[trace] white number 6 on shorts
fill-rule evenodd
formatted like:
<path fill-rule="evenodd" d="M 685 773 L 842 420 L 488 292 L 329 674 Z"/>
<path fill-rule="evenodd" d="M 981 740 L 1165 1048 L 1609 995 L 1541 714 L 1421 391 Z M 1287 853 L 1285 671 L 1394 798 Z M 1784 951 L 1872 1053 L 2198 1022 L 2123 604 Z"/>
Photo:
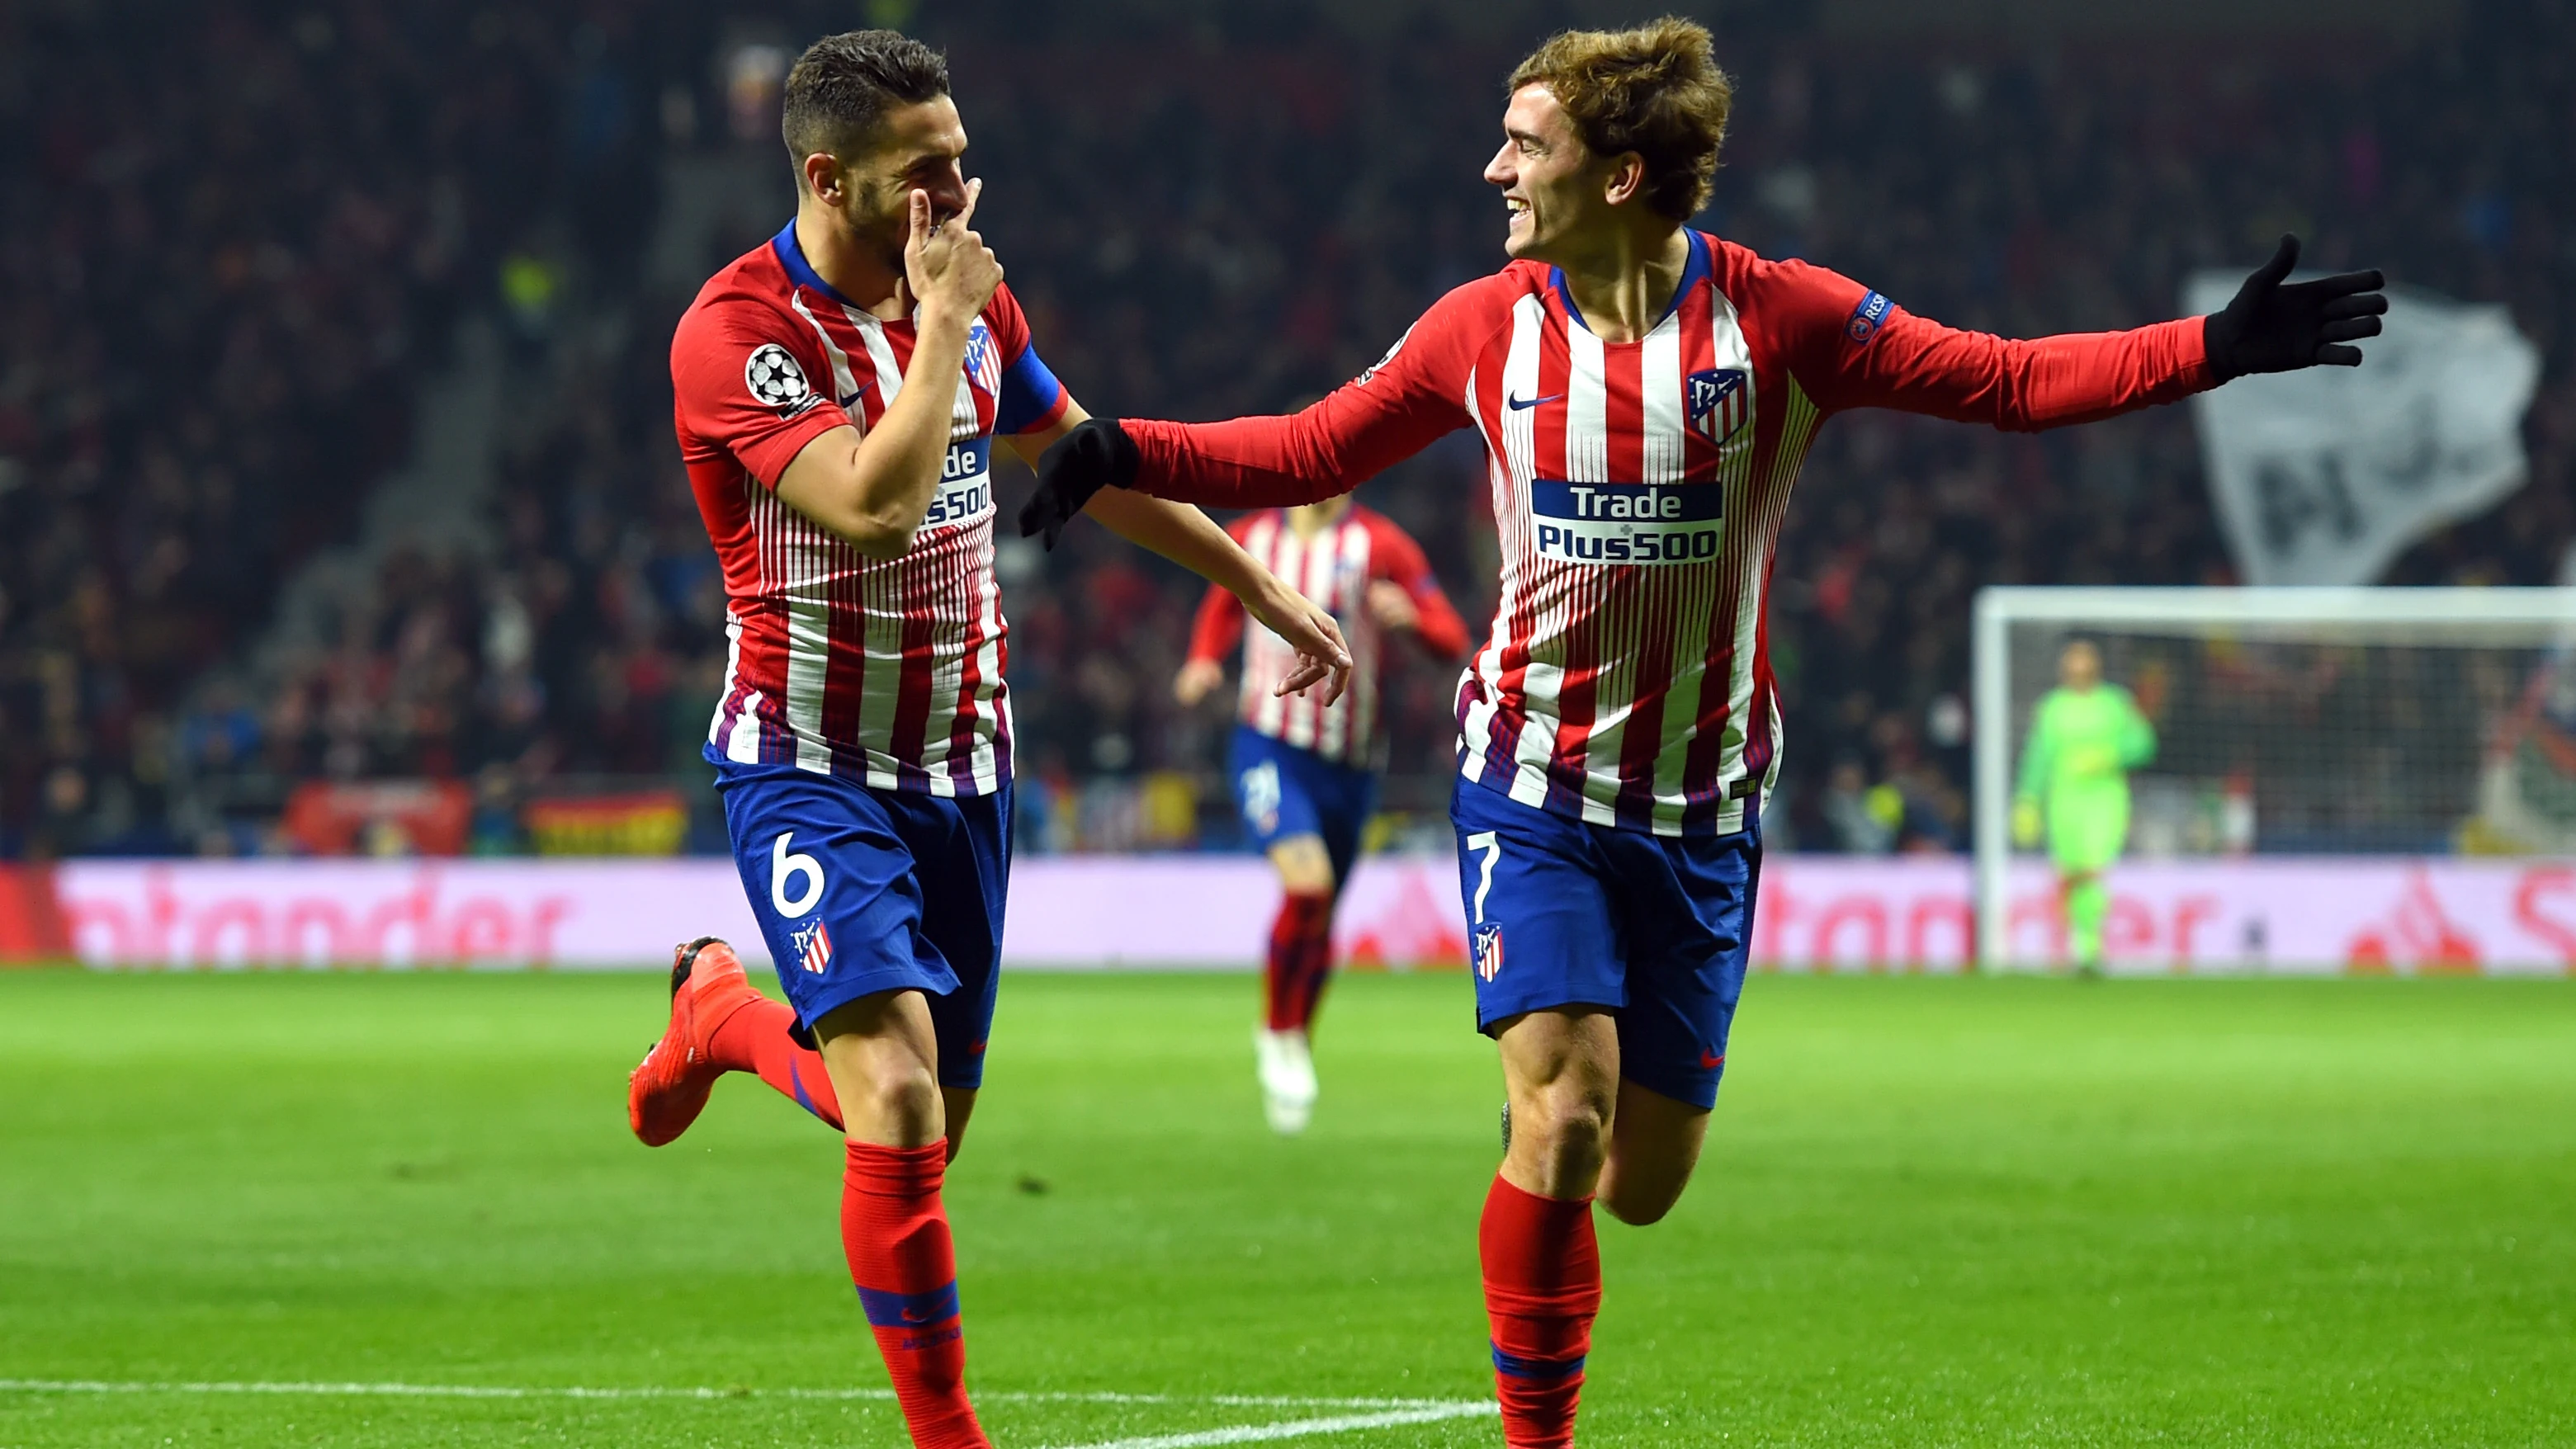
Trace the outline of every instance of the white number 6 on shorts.
<path fill-rule="evenodd" d="M 799 918 L 813 909 L 824 889 L 824 876 L 819 863 L 810 855 L 791 852 L 792 832 L 782 832 L 775 841 L 772 853 L 772 904 L 780 916 L 789 919 Z M 803 889 L 791 899 L 787 887 L 791 876 L 803 876 Z"/>

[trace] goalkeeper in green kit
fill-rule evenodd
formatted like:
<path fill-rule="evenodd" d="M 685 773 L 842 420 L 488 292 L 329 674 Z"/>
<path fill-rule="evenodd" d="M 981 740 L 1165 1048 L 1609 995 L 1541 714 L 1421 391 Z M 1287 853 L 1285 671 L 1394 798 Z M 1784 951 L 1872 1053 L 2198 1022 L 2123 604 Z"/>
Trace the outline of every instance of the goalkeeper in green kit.
<path fill-rule="evenodd" d="M 2102 873 L 2118 858 L 2126 839 L 2131 811 L 2127 772 L 2149 762 L 2157 747 L 2153 730 L 2127 688 L 2103 681 L 2101 656 L 2095 644 L 2081 639 L 2068 643 L 2060 657 L 2060 684 L 2039 702 L 2024 750 L 2013 815 L 2014 838 L 2024 848 L 2039 843 L 2044 828 L 2048 851 L 2058 872 L 2070 953 L 2077 970 L 2089 974 L 2099 971 L 2108 894 Z"/>

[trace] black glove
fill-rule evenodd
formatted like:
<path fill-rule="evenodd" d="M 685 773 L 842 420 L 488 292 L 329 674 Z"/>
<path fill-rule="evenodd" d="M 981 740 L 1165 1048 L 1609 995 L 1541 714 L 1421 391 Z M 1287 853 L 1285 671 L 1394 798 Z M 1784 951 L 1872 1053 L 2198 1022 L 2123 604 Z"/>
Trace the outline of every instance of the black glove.
<path fill-rule="evenodd" d="M 1020 536 L 1042 535 L 1045 548 L 1051 552 L 1068 523 L 1102 486 L 1128 487 L 1136 476 L 1140 459 L 1138 450 L 1113 418 L 1094 417 L 1080 424 L 1046 450 L 1037 465 L 1038 487 L 1018 513 Z"/>
<path fill-rule="evenodd" d="M 2383 275 L 2376 269 L 2281 285 L 2298 261 L 2299 238 L 2284 234 L 2273 257 L 2250 275 L 2228 307 L 2205 318 L 2205 349 L 2210 368 L 2220 383 L 2245 374 L 2290 371 L 2317 365 L 2356 366 L 2363 360 L 2360 349 L 2344 344 L 2381 334 L 2379 316 L 2387 311 Z"/>

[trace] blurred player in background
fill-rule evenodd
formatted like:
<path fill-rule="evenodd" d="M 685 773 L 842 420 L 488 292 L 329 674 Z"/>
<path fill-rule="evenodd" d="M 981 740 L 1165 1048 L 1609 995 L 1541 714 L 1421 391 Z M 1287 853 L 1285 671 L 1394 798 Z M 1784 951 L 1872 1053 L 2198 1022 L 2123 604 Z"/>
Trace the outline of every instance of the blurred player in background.
<path fill-rule="evenodd" d="M 750 1070 L 846 1134 L 842 1232 L 849 1266 L 915 1444 L 936 1449 L 987 1445 L 962 1384 L 964 1353 L 954 1257 L 940 1189 L 975 1102 L 995 1000 L 1010 839 L 1011 765 L 1002 619 L 993 569 L 990 445 L 998 434 L 1031 457 L 1086 417 L 1038 357 L 996 257 L 969 228 L 982 188 L 960 169 L 967 142 L 939 53 L 888 30 L 818 40 L 789 73 L 782 128 L 798 176 L 798 210 L 787 228 L 710 279 L 678 325 L 670 353 L 680 447 L 727 585 L 730 660 L 707 744 L 743 883 L 792 1007 L 758 994 L 729 945 L 707 938 L 677 951 L 668 1031 L 630 1078 L 630 1126 L 651 1146 L 685 1131 L 723 1071 Z M 1297 654 L 1283 689 L 1346 678 L 1348 659 L 1330 617 L 1272 577 L 1198 510 L 1124 493 L 1090 512 L 1113 530 L 1228 587 Z"/>
<path fill-rule="evenodd" d="M 1049 450 L 1021 528 L 1048 536 L 1104 486 L 1230 507 L 1295 505 L 1346 491 L 1456 428 L 1480 434 L 1504 559 L 1496 621 L 1458 688 L 1462 772 L 1452 798 L 1481 1029 L 1498 1039 L 1507 1092 L 1506 1155 L 1482 1213 L 1480 1250 L 1505 1438 L 1516 1449 L 1569 1446 L 1600 1285 L 1591 1202 L 1630 1224 L 1658 1221 L 1681 1195 L 1700 1151 L 1746 966 L 1765 801 L 1779 770 L 1779 715 L 1762 618 L 1771 561 L 1789 492 L 1821 421 L 1848 408 L 1887 407 L 2022 431 L 2081 422 L 2181 398 L 2244 373 L 2357 362 L 2385 307 L 2375 272 L 2282 286 L 2298 251 L 2289 237 L 2223 312 L 2126 331 L 2017 341 L 1942 327 L 1852 280 L 1801 261 L 1772 262 L 1684 224 L 1707 203 L 1732 96 L 1703 26 L 1670 18 L 1628 32 L 1565 32 L 1548 41 L 1512 75 L 1502 144 L 1484 174 L 1501 192 L 1510 265 L 1439 300 L 1376 366 L 1297 415 L 1197 424 L 1095 419 Z"/>
<path fill-rule="evenodd" d="M 1332 916 L 1371 814 L 1385 747 L 1379 720 L 1385 634 L 1410 634 L 1425 651 L 1446 663 L 1467 650 L 1465 626 L 1439 587 L 1419 546 L 1389 519 L 1338 496 L 1315 504 L 1259 512 L 1233 522 L 1228 531 L 1266 568 L 1330 611 L 1342 627 L 1353 662 L 1350 688 L 1336 701 L 1280 695 L 1262 683 L 1281 676 L 1292 646 L 1266 629 L 1252 630 L 1244 643 L 1243 685 L 1228 767 L 1244 822 L 1278 873 L 1284 894 L 1265 959 L 1265 1019 L 1255 1033 L 1257 1073 L 1272 1129 L 1292 1135 L 1307 1126 L 1318 1090 L 1311 1054 L 1312 1023 L 1331 969 Z M 1211 586 L 1200 604 L 1186 660 L 1173 685 L 1180 704 L 1193 707 L 1223 681 L 1223 658 L 1245 633 L 1243 605 L 1231 592 Z"/>
<path fill-rule="evenodd" d="M 2101 969 L 2103 928 L 2109 897 L 2102 875 L 2118 858 L 2127 840 L 2131 803 L 2127 774 L 2152 760 L 2156 745 L 2153 728 L 2126 687 L 2103 680 L 2100 651 L 2092 641 L 2077 638 L 2061 652 L 2059 685 L 2038 702 L 2024 749 L 2013 814 L 2014 838 L 2023 847 L 2038 845 L 2043 835 L 2058 877 L 2070 959 L 2079 972 L 2092 975 Z"/>

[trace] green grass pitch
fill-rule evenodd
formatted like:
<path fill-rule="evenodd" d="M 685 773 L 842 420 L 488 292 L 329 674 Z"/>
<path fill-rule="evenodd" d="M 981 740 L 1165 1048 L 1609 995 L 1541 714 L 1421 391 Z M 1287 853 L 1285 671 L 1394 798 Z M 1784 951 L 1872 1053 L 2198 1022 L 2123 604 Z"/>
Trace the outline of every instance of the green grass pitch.
<path fill-rule="evenodd" d="M 1607 1289 L 1584 1406 L 1586 1446 L 2533 1445 L 2576 1443 L 2576 981 L 2110 982 L 1758 977 L 1749 989 L 1706 1162 L 1674 1218 L 1649 1231 L 1602 1224 Z M 834 1138 L 748 1077 L 731 1078 L 691 1134 L 655 1152 L 625 1134 L 622 1077 L 660 1024 L 655 977 L 388 975 L 123 976 L 21 971 L 0 982 L 0 1445 L 899 1445 L 902 1434 L 839 1258 Z M 1497 1075 L 1459 977 L 1353 977 L 1335 986 L 1318 1054 L 1326 1091 L 1310 1135 L 1276 1140 L 1260 1125 L 1247 1047 L 1254 989 L 1244 977 L 1015 976 L 1006 983 L 985 1101 L 948 1191 L 961 1254 L 973 1384 L 1003 1445 L 1262 1442 L 1287 1421 L 1369 1418 L 1384 1406 L 1226 1402 L 1223 1397 L 1464 1401 L 1490 1395 L 1472 1228 L 1496 1155 Z M 1496 1445 L 1494 1420 L 1476 1415 L 1287 1439 L 1317 1446 Z M 205 1383 L 479 1386 L 488 1397 L 178 1390 Z M 566 1396 L 703 1387 L 714 1397 Z"/>

